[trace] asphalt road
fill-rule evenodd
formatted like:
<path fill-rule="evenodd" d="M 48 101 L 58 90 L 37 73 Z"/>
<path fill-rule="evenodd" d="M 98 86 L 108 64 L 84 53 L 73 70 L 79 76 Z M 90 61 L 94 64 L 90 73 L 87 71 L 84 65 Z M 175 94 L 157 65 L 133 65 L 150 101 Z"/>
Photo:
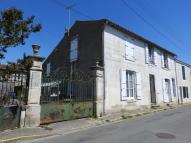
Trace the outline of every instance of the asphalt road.
<path fill-rule="evenodd" d="M 32 143 L 191 143 L 191 107 L 182 107 L 180 108 L 171 110 L 158 113 L 154 113 L 149 115 L 144 116 L 128 120 L 121 121 L 119 122 L 97 127 L 90 128 L 85 130 L 63 135 L 65 133 L 60 133 L 60 135 L 56 136 L 33 141 Z"/>

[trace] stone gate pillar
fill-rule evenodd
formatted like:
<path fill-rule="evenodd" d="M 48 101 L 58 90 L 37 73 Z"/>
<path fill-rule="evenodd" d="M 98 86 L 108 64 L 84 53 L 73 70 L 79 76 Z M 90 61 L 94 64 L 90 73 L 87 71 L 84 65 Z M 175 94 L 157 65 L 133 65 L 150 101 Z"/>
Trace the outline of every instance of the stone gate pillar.
<path fill-rule="evenodd" d="M 26 109 L 25 126 L 26 127 L 35 127 L 40 125 L 40 114 L 41 108 L 40 103 L 41 89 L 42 65 L 42 61 L 45 59 L 39 56 L 39 52 L 40 46 L 36 45 L 32 45 L 33 51 L 33 56 L 29 56 L 32 60 L 33 58 L 33 64 L 30 70 L 29 88 L 28 95 L 28 103 Z"/>
<path fill-rule="evenodd" d="M 94 110 L 96 117 L 100 117 L 103 116 L 104 112 L 104 105 L 105 107 L 104 102 L 104 76 L 103 67 L 99 66 L 99 62 L 96 62 L 96 66 L 91 67 L 91 68 L 93 72 L 94 80 L 95 81 L 94 84 L 95 87 L 94 90 L 95 88 L 94 95 L 95 93 L 94 98 Z"/>

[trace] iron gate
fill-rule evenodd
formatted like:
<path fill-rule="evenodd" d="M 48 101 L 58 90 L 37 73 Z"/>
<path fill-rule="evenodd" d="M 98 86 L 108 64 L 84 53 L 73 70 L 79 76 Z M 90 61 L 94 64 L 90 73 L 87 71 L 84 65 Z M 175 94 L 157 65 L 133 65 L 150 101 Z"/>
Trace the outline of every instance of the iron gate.
<path fill-rule="evenodd" d="M 75 79 L 59 78 L 52 78 L 48 77 L 50 78 L 44 78 L 42 79 L 42 83 L 41 102 L 41 124 L 45 124 L 48 123 L 74 119 L 88 117 L 93 116 L 94 114 L 93 102 L 94 98 L 94 83 L 92 79 L 80 80 L 82 79 Z"/>
<path fill-rule="evenodd" d="M 19 127 L 20 121 L 20 115 L 22 107 L 27 104 L 28 80 L 28 74 L 27 72 L 22 70 L 22 71 L 11 70 L 5 69 L 1 69 L 0 72 L 0 130 L 10 129 Z"/>

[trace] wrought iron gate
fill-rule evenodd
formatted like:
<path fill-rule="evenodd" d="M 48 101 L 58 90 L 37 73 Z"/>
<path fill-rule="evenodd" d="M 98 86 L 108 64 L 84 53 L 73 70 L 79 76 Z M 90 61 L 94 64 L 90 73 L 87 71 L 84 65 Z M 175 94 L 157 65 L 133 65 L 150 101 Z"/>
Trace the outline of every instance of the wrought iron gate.
<path fill-rule="evenodd" d="M 42 82 L 41 103 L 41 124 L 43 124 L 60 121 L 69 120 L 80 118 L 89 117 L 94 115 L 93 101 L 94 99 L 94 83 L 92 79 L 88 79 L 84 80 L 80 79 L 75 79 L 59 78 L 52 78 L 48 77 L 50 78 L 43 78 Z"/>
<path fill-rule="evenodd" d="M 27 104 L 28 80 L 28 73 L 25 71 L 20 71 L 4 69 L 1 69 L 0 72 L 0 130 L 10 129 L 19 127 L 20 121 L 20 115 L 22 107 Z"/>

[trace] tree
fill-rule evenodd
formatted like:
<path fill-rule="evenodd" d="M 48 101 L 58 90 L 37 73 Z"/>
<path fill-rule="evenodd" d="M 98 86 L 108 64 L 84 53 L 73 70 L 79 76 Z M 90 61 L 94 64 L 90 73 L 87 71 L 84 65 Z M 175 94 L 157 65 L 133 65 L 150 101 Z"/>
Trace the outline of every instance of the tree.
<path fill-rule="evenodd" d="M 15 47 L 19 45 L 23 45 L 25 44 L 25 40 L 28 39 L 31 33 L 39 32 L 41 29 L 41 24 L 34 24 L 34 16 L 29 17 L 25 19 L 22 11 L 15 8 L 10 8 L 0 12 L 0 59 L 4 58 L 4 54 L 6 53 L 8 48 L 13 47 Z"/>

